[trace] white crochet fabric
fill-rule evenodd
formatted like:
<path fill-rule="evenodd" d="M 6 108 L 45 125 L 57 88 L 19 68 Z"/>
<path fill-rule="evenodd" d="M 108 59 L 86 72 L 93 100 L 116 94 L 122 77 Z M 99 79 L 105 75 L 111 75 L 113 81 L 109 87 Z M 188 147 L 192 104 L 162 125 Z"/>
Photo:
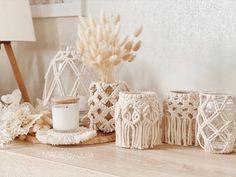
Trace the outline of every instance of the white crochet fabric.
<path fill-rule="evenodd" d="M 231 153 L 234 147 L 234 143 L 236 139 L 236 97 L 232 95 L 228 94 L 210 93 L 200 93 L 200 101 L 199 112 L 197 118 L 198 127 L 197 138 L 200 144 L 207 152 L 216 153 Z"/>
<path fill-rule="evenodd" d="M 170 144 L 185 145 L 183 146 L 190 145 L 197 145 L 196 134 L 196 118 L 198 110 L 199 102 L 199 94 L 195 92 L 187 91 L 173 91 L 169 93 L 167 98 L 164 102 L 164 116 L 163 120 L 164 130 L 163 134 L 164 138 L 164 142 Z"/>
<path fill-rule="evenodd" d="M 160 110 L 156 94 L 153 92 L 142 92 L 138 93 L 126 92 L 121 92 L 119 96 L 119 100 L 116 106 L 115 114 L 116 132 L 116 145 L 121 147 L 128 148 L 135 148 L 139 149 L 152 148 L 156 145 L 161 144 L 161 131 L 160 127 L 161 123 L 161 117 Z"/>
<path fill-rule="evenodd" d="M 49 67 L 45 75 L 45 84 L 44 88 L 43 97 L 44 105 L 47 105 L 49 102 L 51 97 L 56 96 L 74 96 L 83 95 L 87 96 L 88 94 L 88 85 L 87 80 L 89 80 L 85 77 L 86 67 L 82 61 L 78 52 L 71 47 L 67 47 L 67 49 L 65 50 L 60 50 L 55 56 L 50 63 Z M 70 78 L 69 80 L 67 79 Z"/>
<path fill-rule="evenodd" d="M 82 142 L 88 141 L 89 140 L 97 135 L 96 131 L 95 130 L 91 130 L 87 128 L 83 127 L 79 127 L 76 132 L 66 133 L 56 132 L 52 129 L 48 130 L 41 130 L 37 131 L 36 136 L 36 137 L 40 142 L 44 144 L 57 145 L 68 145 L 79 144 Z"/>

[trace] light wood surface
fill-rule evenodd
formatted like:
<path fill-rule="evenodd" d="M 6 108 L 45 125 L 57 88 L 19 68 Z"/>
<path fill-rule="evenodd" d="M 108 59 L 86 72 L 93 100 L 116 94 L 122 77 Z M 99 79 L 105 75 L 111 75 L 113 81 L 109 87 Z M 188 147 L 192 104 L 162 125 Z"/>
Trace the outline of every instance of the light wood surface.
<path fill-rule="evenodd" d="M 3 43 L 4 46 L 10 62 L 11 66 L 13 70 L 14 75 L 16 79 L 17 83 L 22 94 L 22 96 L 25 102 L 29 102 L 30 101 L 27 90 L 25 86 L 25 84 L 20 72 L 18 65 L 16 61 L 16 60 L 11 44 L 11 42 L 1 42 L 0 43 Z"/>
<path fill-rule="evenodd" d="M 106 134 L 98 131 L 97 134 L 97 136 L 85 142 L 83 142 L 81 143 L 85 145 L 98 144 L 112 142 L 116 141 L 115 140 L 115 133 L 108 133 Z"/>
<path fill-rule="evenodd" d="M 0 165 L 1 177 L 9 176 L 20 177 L 25 177 L 32 176 L 36 177 L 40 176 L 49 177 L 69 177 L 80 176 L 84 177 L 89 176 L 95 176 L 102 177 L 110 176 L 135 177 L 144 176 L 153 177 L 151 176 L 160 177 L 236 177 L 236 154 L 224 155 L 209 154 L 204 152 L 200 147 L 186 147 L 163 145 L 151 150 L 133 150 L 116 147 L 114 143 L 110 143 L 93 145 L 53 147 L 46 145 L 16 142 L 9 145 L 2 150 L 0 150 Z"/>

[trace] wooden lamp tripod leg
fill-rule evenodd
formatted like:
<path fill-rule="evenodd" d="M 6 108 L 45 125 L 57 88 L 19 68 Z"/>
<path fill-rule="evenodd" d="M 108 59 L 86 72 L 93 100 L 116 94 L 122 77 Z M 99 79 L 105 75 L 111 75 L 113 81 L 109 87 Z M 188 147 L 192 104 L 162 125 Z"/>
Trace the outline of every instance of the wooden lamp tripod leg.
<path fill-rule="evenodd" d="M 24 81 L 21 75 L 20 71 L 18 67 L 18 64 L 17 64 L 15 56 L 10 42 L 3 42 L 4 46 L 10 62 L 11 66 L 13 70 L 14 75 L 16 79 L 17 83 L 22 94 L 22 96 L 25 102 L 30 102 L 30 101 L 27 90 L 25 86 Z"/>

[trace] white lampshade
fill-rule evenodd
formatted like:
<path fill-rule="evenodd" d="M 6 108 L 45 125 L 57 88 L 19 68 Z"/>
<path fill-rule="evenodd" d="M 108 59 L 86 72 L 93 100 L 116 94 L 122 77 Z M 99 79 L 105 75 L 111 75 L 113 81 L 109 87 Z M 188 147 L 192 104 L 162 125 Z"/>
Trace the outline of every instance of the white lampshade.
<path fill-rule="evenodd" d="M 35 41 L 35 35 L 32 20 L 30 5 L 28 0 L 0 0 L 0 41 Z"/>

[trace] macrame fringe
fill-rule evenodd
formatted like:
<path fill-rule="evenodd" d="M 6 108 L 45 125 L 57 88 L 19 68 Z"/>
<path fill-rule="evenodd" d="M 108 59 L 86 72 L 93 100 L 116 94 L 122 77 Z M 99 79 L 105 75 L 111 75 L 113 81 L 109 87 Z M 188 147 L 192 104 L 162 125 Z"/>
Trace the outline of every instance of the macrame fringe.
<path fill-rule="evenodd" d="M 152 148 L 156 145 L 161 144 L 161 136 L 155 136 L 160 134 L 160 123 L 158 122 L 153 125 L 150 125 L 147 123 L 142 124 L 141 122 L 136 125 L 130 125 L 126 123 L 124 122 L 126 121 L 121 121 L 118 125 L 117 129 L 120 129 L 116 133 L 120 134 L 116 136 L 116 145 L 119 146 L 127 148 L 131 148 L 142 149 Z"/>
<path fill-rule="evenodd" d="M 192 145 L 198 146 L 198 143 L 195 137 L 197 132 L 196 123 L 195 119 L 181 119 L 177 117 L 166 117 L 165 123 L 166 122 L 164 130 L 165 138 L 164 142 L 169 143 L 167 144 L 185 145 L 183 146 Z M 195 129 L 195 131 L 192 130 Z"/>

